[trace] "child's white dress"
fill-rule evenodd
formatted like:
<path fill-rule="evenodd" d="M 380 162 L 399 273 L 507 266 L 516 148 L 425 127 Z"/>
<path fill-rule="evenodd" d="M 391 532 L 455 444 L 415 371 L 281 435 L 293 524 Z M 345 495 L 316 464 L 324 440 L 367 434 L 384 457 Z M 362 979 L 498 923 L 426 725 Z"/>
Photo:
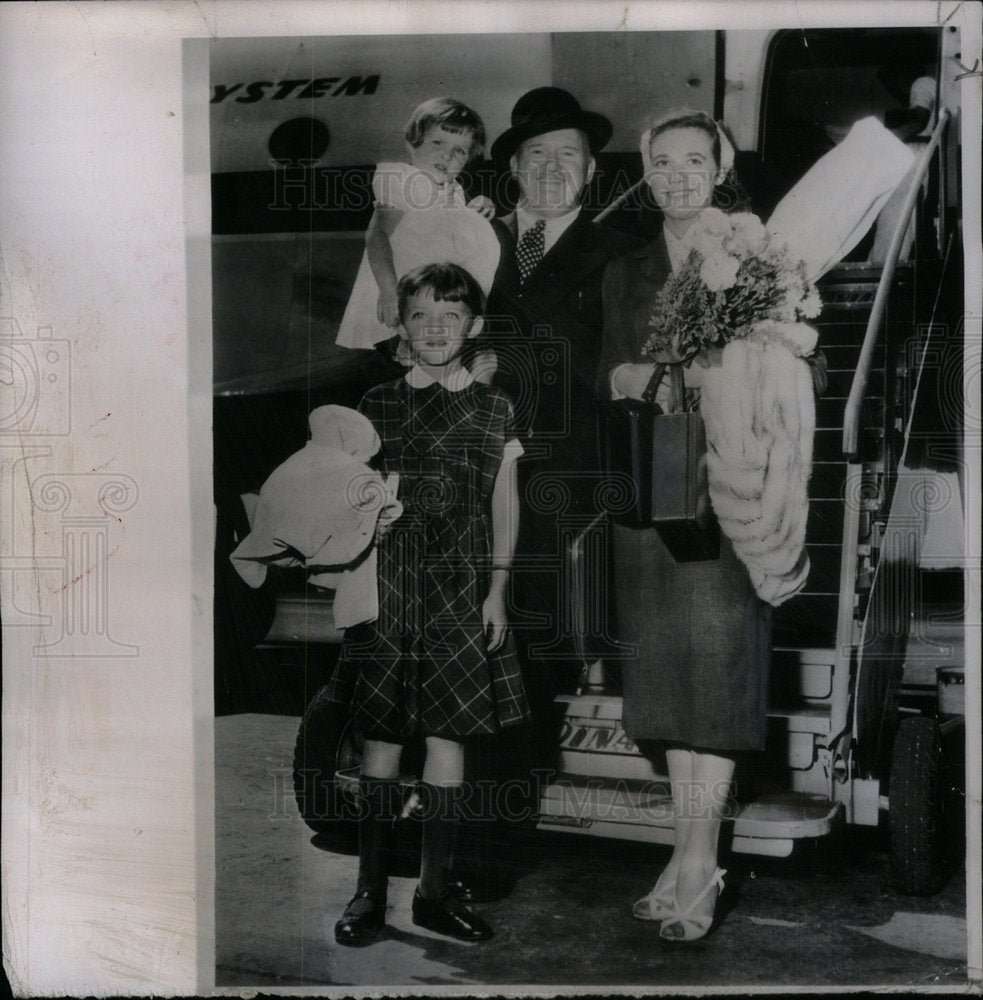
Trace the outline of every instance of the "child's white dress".
<path fill-rule="evenodd" d="M 443 186 L 436 185 L 428 175 L 405 163 L 379 163 L 371 182 L 375 201 L 405 212 L 390 238 L 397 279 L 416 267 L 426 264 L 448 262 L 458 264 L 469 271 L 487 296 L 493 280 L 499 257 L 499 243 L 490 222 L 473 209 L 467 208 L 464 192 L 456 181 Z M 377 320 L 377 308 L 379 291 L 365 251 L 336 339 L 337 345 L 353 348 L 369 348 L 381 341 L 390 339 L 397 331 Z"/>

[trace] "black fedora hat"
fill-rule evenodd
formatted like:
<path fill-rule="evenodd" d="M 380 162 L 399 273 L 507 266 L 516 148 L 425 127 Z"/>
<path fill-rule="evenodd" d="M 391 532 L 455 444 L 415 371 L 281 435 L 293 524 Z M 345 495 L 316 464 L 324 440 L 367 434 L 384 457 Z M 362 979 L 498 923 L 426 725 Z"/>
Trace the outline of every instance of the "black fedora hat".
<path fill-rule="evenodd" d="M 580 130 L 587 136 L 591 153 L 596 153 L 610 140 L 613 129 L 610 121 L 601 114 L 583 110 L 577 100 L 567 91 L 554 87 L 541 87 L 528 92 L 516 102 L 511 115 L 511 127 L 495 140 L 491 148 L 492 159 L 505 163 L 510 158 L 522 142 L 532 137 L 554 131 L 571 128 Z"/>

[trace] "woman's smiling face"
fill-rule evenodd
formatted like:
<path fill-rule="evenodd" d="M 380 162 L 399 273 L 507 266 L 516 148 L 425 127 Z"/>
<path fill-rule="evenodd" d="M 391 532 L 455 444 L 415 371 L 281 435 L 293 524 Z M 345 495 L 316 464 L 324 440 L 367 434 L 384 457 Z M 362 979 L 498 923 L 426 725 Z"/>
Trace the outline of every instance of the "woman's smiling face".
<path fill-rule="evenodd" d="M 667 219 L 682 221 L 694 218 L 711 203 L 714 187 L 719 181 L 719 167 L 714 157 L 711 137 L 702 129 L 692 127 L 670 128 L 654 137 L 650 144 L 651 168 L 646 178 L 655 199 Z"/>

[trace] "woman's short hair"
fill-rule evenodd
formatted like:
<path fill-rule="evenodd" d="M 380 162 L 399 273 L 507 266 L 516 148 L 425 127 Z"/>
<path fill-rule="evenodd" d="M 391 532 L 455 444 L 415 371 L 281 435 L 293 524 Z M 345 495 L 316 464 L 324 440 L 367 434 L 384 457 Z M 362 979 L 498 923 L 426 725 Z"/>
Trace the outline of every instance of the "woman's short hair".
<path fill-rule="evenodd" d="M 411 296 L 429 291 L 435 301 L 461 302 L 473 316 L 482 316 L 485 306 L 485 297 L 477 281 L 465 268 L 453 263 L 431 263 L 413 269 L 400 279 L 397 286 L 397 296 L 399 312 L 401 317 Z"/>
<path fill-rule="evenodd" d="M 405 140 L 414 148 L 419 147 L 427 130 L 433 126 L 439 126 L 451 132 L 469 133 L 472 140 L 471 159 L 475 159 L 483 155 L 486 141 L 486 133 L 484 123 L 478 114 L 462 102 L 450 98 L 438 97 L 423 102 L 415 108 L 405 128 Z"/>

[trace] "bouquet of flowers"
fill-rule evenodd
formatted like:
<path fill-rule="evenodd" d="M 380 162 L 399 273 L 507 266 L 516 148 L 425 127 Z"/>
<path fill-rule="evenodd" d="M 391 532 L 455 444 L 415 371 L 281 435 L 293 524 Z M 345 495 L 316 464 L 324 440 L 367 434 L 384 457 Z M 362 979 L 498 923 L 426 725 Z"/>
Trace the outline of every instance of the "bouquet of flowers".
<path fill-rule="evenodd" d="M 771 236 L 759 219 L 751 213 L 726 214 L 718 209 L 707 207 L 686 234 L 684 245 L 690 248 L 685 264 L 669 278 L 656 297 L 649 323 L 651 333 L 645 349 L 656 358 L 669 354 L 684 360 L 706 347 L 723 345 L 734 339 L 766 338 L 778 333 L 799 356 L 811 349 L 804 340 L 796 346 L 795 325 L 820 313 L 821 301 L 815 288 L 807 279 L 804 262 L 793 259 L 785 243 Z"/>

